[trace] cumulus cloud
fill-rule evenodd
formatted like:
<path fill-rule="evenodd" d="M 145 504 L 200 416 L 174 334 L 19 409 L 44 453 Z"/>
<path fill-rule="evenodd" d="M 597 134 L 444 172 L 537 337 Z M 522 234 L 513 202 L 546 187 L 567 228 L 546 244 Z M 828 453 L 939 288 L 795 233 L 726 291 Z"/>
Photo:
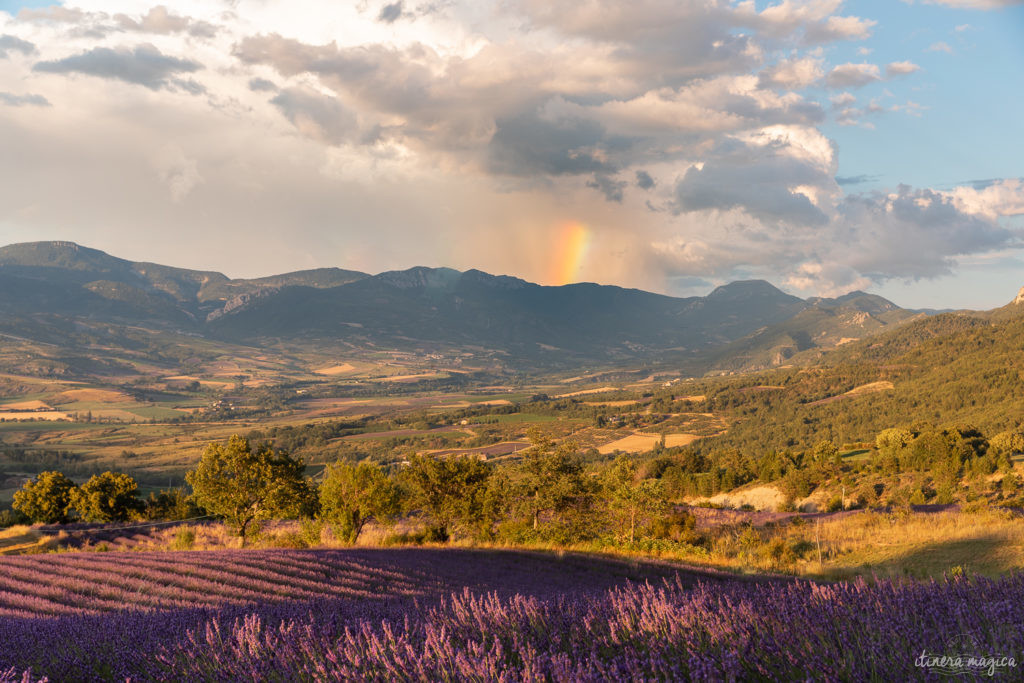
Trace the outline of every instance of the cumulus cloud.
<path fill-rule="evenodd" d="M 899 278 L 929 278 L 951 273 L 957 257 L 1016 245 L 1020 239 L 1011 231 L 994 222 L 960 210 L 952 198 L 931 190 L 900 186 L 895 193 L 887 194 L 854 195 L 847 198 L 841 207 L 836 227 L 839 236 L 850 238 L 836 244 L 857 244 L 858 248 L 846 255 L 843 261 L 859 272 L 876 280 Z"/>
<path fill-rule="evenodd" d="M 948 271 L 959 257 L 1015 243 L 1005 221 L 1020 211 L 1019 186 L 1009 181 L 945 192 L 900 187 L 896 192 L 845 194 L 879 184 L 877 175 L 838 176 L 837 147 L 818 129 L 825 120 L 868 127 L 883 112 L 922 113 L 895 82 L 896 95 L 856 96 L 848 91 L 914 73 L 919 67 L 896 53 L 887 65 L 836 63 L 828 43 L 869 39 L 876 21 L 846 13 L 842 0 L 656 0 L 553 3 L 546 0 L 510 0 L 491 3 L 332 3 L 313 19 L 273 3 L 194 2 L 141 8 L 122 14 L 104 13 L 98 0 L 83 0 L 82 8 L 24 9 L 0 41 L 2 63 L 0 136 L 12 146 L 0 158 L 0 221 L 30 230 L 69 225 L 124 238 L 146 219 L 161 233 L 183 225 L 197 242 L 245 250 L 244 261 L 267 273 L 286 252 L 291 268 L 340 265 L 373 271 L 427 263 L 489 269 L 542 280 L 547 268 L 532 269 L 554 226 L 570 219 L 588 224 L 594 238 L 585 277 L 649 288 L 702 286 L 716 280 L 762 275 L 818 294 L 890 278 L 929 277 Z M 124 98 L 123 82 L 147 87 L 146 97 Z M 215 250 L 180 247 L 181 264 Z M 95 178 L 95 158 L 112 160 L 108 178 Z M 55 80 L 42 74 L 90 75 L 98 78 Z M 154 44 L 116 46 L 128 38 L 151 40 Z M 851 45 L 847 53 L 870 54 L 871 47 Z M 36 94 L 14 95 L 28 83 Z"/>
<path fill-rule="evenodd" d="M 909 61 L 901 61 L 897 62 L 891 62 L 886 67 L 886 74 L 887 78 L 891 78 L 916 72 L 920 70 L 920 66 Z"/>
<path fill-rule="evenodd" d="M 101 47 L 76 55 L 53 61 L 43 61 L 34 65 L 33 70 L 41 73 L 69 74 L 78 73 L 140 85 L 153 90 L 179 86 L 191 91 L 201 91 L 201 86 L 174 78 L 175 74 L 196 72 L 203 67 L 198 62 L 165 55 L 152 45 L 144 44 L 131 48 L 123 47 L 115 49 Z"/>
<path fill-rule="evenodd" d="M 137 20 L 125 14 L 116 14 L 113 18 L 117 26 L 123 30 L 143 32 L 155 34 L 168 34 L 186 32 L 193 36 L 209 38 L 216 34 L 216 28 L 211 24 L 204 21 L 197 21 L 189 17 L 172 14 L 166 6 L 160 5 L 152 8 Z"/>
<path fill-rule="evenodd" d="M 951 197 L 958 209 L 966 213 L 983 217 L 993 221 L 1001 217 L 1023 215 L 1024 211 L 1024 180 L 1017 178 L 1011 178 L 982 183 L 980 187 L 960 186 L 945 194 Z"/>
<path fill-rule="evenodd" d="M 949 54 L 953 54 L 954 50 L 949 44 L 943 41 L 939 41 L 930 45 L 926 50 L 930 52 L 943 52 Z"/>
<path fill-rule="evenodd" d="M 882 79 L 878 65 L 863 63 L 846 63 L 834 67 L 828 74 L 826 78 L 827 85 L 832 88 L 855 88 L 864 86 Z"/>
<path fill-rule="evenodd" d="M 19 10 L 17 17 L 19 21 L 34 22 L 77 23 L 83 20 L 88 14 L 77 8 L 69 8 L 56 4 L 47 7 L 39 8 L 23 8 Z"/>
<path fill-rule="evenodd" d="M 35 51 L 35 45 L 28 41 L 24 40 L 12 35 L 0 35 L 0 59 L 7 58 L 11 53 L 18 52 L 25 55 L 33 54 Z"/>
<path fill-rule="evenodd" d="M 351 140 L 357 129 L 356 117 L 335 98 L 306 89 L 296 88 L 284 89 L 272 99 L 271 103 L 304 135 L 332 144 L 339 144 Z"/>
<path fill-rule="evenodd" d="M 708 160 L 690 167 L 675 184 L 673 211 L 679 213 L 712 210 L 722 211 L 740 209 L 753 218 L 769 223 L 791 223 L 797 225 L 821 225 L 827 221 L 826 213 L 812 200 L 813 189 L 826 190 L 833 184 L 830 159 L 815 158 L 786 140 L 773 140 L 761 144 L 730 140 L 721 144 L 708 155 Z"/>
<path fill-rule="evenodd" d="M 760 73 L 759 78 L 763 87 L 779 87 L 789 90 L 798 90 L 814 84 L 823 77 L 822 58 L 814 56 L 783 60 L 767 68 Z"/>

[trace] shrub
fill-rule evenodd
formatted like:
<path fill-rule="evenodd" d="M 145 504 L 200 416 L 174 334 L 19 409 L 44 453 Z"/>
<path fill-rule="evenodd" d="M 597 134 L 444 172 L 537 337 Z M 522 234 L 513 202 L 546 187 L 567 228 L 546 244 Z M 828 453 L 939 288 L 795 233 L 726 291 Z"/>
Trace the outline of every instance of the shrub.
<path fill-rule="evenodd" d="M 196 537 L 194 530 L 188 526 L 182 526 L 177 529 L 172 545 L 173 550 L 189 550 L 193 548 Z"/>

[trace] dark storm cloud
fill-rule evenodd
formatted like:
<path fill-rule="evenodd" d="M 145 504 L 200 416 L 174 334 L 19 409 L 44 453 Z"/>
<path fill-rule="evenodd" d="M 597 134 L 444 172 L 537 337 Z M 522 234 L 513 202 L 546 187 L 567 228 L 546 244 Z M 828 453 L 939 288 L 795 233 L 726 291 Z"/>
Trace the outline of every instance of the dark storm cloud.
<path fill-rule="evenodd" d="M 635 174 L 636 179 L 635 182 L 636 186 L 646 190 L 652 189 L 655 185 L 655 181 L 650 174 L 643 170 L 637 170 Z"/>
<path fill-rule="evenodd" d="M 601 125 L 591 120 L 579 119 L 547 120 L 532 112 L 522 115 L 497 121 L 497 127 L 489 146 L 489 163 L 492 171 L 509 175 L 530 176 L 540 173 L 555 175 L 598 173 L 607 173 L 615 170 L 595 147 L 605 140 L 605 131 Z"/>
<path fill-rule="evenodd" d="M 54 61 L 39 62 L 32 69 L 37 72 L 64 74 L 78 73 L 136 84 L 154 90 L 179 86 L 191 92 L 195 92 L 195 87 L 185 87 L 183 82 L 173 78 L 176 74 L 196 72 L 203 67 L 199 63 L 162 54 L 155 46 L 145 44 L 132 48 L 96 48 L 81 54 Z"/>

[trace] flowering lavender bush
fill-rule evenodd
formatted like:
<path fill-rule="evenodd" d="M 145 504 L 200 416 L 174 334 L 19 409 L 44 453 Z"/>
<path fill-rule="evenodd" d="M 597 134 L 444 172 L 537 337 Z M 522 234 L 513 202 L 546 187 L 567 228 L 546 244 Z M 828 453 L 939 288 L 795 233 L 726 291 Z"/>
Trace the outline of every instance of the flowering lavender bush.
<path fill-rule="evenodd" d="M 991 668 L 975 667 L 971 674 L 1001 673 L 1016 677 L 1024 643 L 1024 573 L 993 580 L 967 577 L 923 583 L 858 582 L 824 585 L 801 581 L 779 582 L 721 581 L 668 571 L 664 566 L 644 567 L 577 558 L 563 560 L 527 554 L 421 550 L 417 551 L 339 552 L 329 561 L 317 553 L 251 553 L 255 561 L 289 562 L 306 581 L 317 567 L 356 563 L 365 571 L 389 571 L 399 592 L 390 594 L 386 582 L 367 594 L 238 602 L 196 609 L 152 608 L 33 618 L 22 615 L 0 618 L 0 681 L 20 681 L 25 670 L 57 680 L 259 680 L 302 681 L 367 680 L 892 680 L 929 678 L 938 674 L 921 655 L 946 653 L 955 635 L 991 661 Z"/>

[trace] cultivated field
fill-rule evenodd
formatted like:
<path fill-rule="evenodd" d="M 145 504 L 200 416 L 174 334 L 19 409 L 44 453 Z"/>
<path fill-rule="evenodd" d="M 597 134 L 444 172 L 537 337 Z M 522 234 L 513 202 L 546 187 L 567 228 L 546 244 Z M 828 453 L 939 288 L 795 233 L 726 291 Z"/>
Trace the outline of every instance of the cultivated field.
<path fill-rule="evenodd" d="M 665 565 L 627 564 L 586 557 L 461 550 L 404 549 L 398 550 L 219 552 L 168 556 L 112 554 L 3 559 L 0 564 L 29 604 L 13 605 L 0 618 L 0 670 L 7 680 L 48 676 L 53 680 L 586 680 L 906 680 L 922 678 L 921 651 L 942 652 L 951 634 L 969 633 L 974 646 L 996 658 L 1021 652 L 1024 632 L 1005 625 L 1024 622 L 1024 573 L 998 579 L 960 578 L 929 583 L 852 582 L 829 585 L 789 581 L 740 581 L 676 571 Z M 1007 674 L 1006 660 L 972 670 L 982 675 L 988 666 Z M 178 600 L 201 607 L 176 608 Z M 855 643 L 857 657 L 847 656 Z"/>

